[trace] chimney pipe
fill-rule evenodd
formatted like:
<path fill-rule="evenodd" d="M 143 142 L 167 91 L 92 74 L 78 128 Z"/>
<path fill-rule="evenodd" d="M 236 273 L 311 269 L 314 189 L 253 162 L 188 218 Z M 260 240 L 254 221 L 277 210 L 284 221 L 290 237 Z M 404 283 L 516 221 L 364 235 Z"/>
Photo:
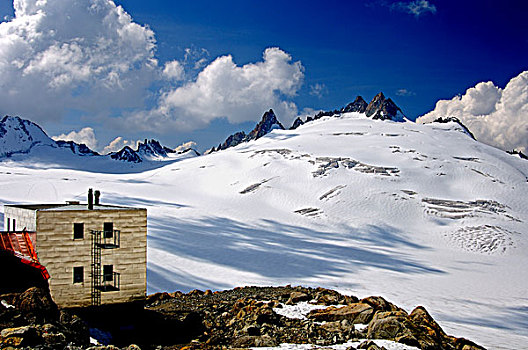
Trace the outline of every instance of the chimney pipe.
<path fill-rule="evenodd" d="M 90 188 L 88 192 L 88 210 L 93 210 L 93 199 L 94 201 L 93 194 L 93 190 Z"/>
<path fill-rule="evenodd" d="M 101 194 L 99 190 L 97 190 L 94 192 L 95 200 L 95 205 L 100 205 L 100 194 Z"/>

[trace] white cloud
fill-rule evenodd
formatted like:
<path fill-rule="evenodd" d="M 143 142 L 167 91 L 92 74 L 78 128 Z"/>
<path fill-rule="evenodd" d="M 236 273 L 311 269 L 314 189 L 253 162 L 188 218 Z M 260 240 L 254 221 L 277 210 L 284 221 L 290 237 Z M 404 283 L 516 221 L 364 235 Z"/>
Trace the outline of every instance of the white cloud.
<path fill-rule="evenodd" d="M 169 80 L 179 81 L 184 79 L 184 69 L 182 65 L 179 61 L 175 60 L 167 62 L 166 61 L 163 71 L 163 77 Z"/>
<path fill-rule="evenodd" d="M 528 71 L 524 71 L 508 83 L 504 89 L 499 88 L 491 82 L 479 82 L 475 87 L 469 88 L 463 96 L 457 96 L 450 100 L 442 100 L 438 101 L 434 110 L 417 119 L 417 122 L 429 122 L 439 117 L 457 117 L 469 128 L 478 140 L 504 150 L 516 149 L 526 153 L 528 149 Z"/>
<path fill-rule="evenodd" d="M 0 86 L 0 114 L 15 114 L 29 117 L 37 121 L 59 118 L 71 108 L 90 113 L 104 113 L 114 107 L 142 107 L 146 89 L 157 75 L 157 62 L 154 56 L 156 44 L 153 32 L 147 27 L 134 23 L 121 6 L 116 6 L 112 0 L 14 0 L 15 17 L 6 22 L 0 23 Z"/>
<path fill-rule="evenodd" d="M 325 84 L 317 83 L 315 84 L 310 86 L 310 95 L 318 97 L 318 98 L 322 98 L 328 91 L 327 86 L 326 88 Z"/>
<path fill-rule="evenodd" d="M 57 141 L 58 140 L 71 141 L 75 142 L 79 144 L 84 144 L 93 150 L 97 150 L 97 141 L 94 130 L 90 127 L 86 127 L 78 131 L 72 131 L 67 134 L 62 134 L 57 136 L 53 136 L 52 139 Z"/>
<path fill-rule="evenodd" d="M 107 154 L 111 152 L 115 152 L 120 151 L 123 147 L 128 146 L 135 150 L 137 149 L 137 145 L 142 140 L 126 140 L 122 137 L 116 137 L 115 139 L 111 141 L 108 145 L 104 147 L 101 153 L 103 154 Z"/>
<path fill-rule="evenodd" d="M 402 89 L 398 89 L 396 93 L 397 96 L 415 96 L 416 94 L 414 92 L 404 88 L 400 88 Z"/>
<path fill-rule="evenodd" d="M 197 144 L 197 143 L 193 141 L 189 141 L 182 144 L 174 149 L 177 152 L 183 152 L 196 146 Z"/>
<path fill-rule="evenodd" d="M 435 5 L 426 0 L 414 0 L 416 1 L 404 2 L 397 2 L 391 5 L 391 8 L 397 10 L 402 11 L 415 16 L 415 18 L 427 13 L 435 14 L 437 10 Z"/>
<path fill-rule="evenodd" d="M 260 119 L 263 112 L 273 107 L 280 119 L 287 123 L 297 115 L 297 106 L 292 101 L 303 81 L 304 69 L 300 62 L 295 62 L 289 54 L 277 48 L 266 49 L 262 61 L 237 66 L 229 54 L 210 61 L 207 49 L 186 48 L 183 59 L 169 61 L 160 66 L 155 56 L 156 46 L 154 32 L 147 26 L 137 24 L 125 10 L 110 0 L 13 0 L 15 15 L 10 21 L 0 23 L 0 114 L 20 115 L 40 123 L 49 120 L 59 121 L 70 112 L 94 118 L 113 117 L 120 113 L 125 116 L 106 120 L 108 125 L 164 132 L 175 130 L 191 130 L 206 126 L 215 118 L 224 118 L 233 123 Z M 130 123 L 119 124 L 124 119 Z"/>
<path fill-rule="evenodd" d="M 127 122 L 138 128 L 159 131 L 177 128 L 181 130 L 191 130 L 205 126 L 212 120 L 218 118 L 225 118 L 232 123 L 236 123 L 259 120 L 264 112 L 270 108 L 274 109 L 278 117 L 287 124 L 297 116 L 297 106 L 289 99 L 295 96 L 303 81 L 304 75 L 304 69 L 300 62 L 293 62 L 290 55 L 277 47 L 265 49 L 262 61 L 241 66 L 237 66 L 230 55 L 219 57 L 203 69 L 194 80 L 187 83 L 180 87 L 166 91 L 161 96 L 155 109 L 132 114 L 127 117 Z"/>

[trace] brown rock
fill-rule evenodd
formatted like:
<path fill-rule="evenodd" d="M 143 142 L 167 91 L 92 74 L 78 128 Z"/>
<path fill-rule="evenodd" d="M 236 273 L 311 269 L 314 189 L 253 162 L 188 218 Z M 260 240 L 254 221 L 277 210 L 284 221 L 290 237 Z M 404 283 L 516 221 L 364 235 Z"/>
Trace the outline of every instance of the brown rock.
<path fill-rule="evenodd" d="M 377 312 L 374 316 L 368 327 L 367 336 L 368 338 L 381 339 L 389 339 L 394 340 L 396 337 L 411 334 L 407 329 L 407 315 L 405 312 L 397 311 L 390 311 L 388 312 Z"/>
<path fill-rule="evenodd" d="M 359 345 L 357 349 L 376 350 L 387 350 L 383 347 L 380 348 L 380 347 L 372 341 L 364 341 Z"/>
<path fill-rule="evenodd" d="M 53 301 L 49 292 L 49 291 L 41 288 L 33 287 L 27 290 L 16 297 L 14 303 L 17 310 L 25 314 L 32 322 L 39 323 L 46 321 L 51 321 L 59 319 L 59 311 L 57 306 Z"/>
<path fill-rule="evenodd" d="M 368 304 L 372 306 L 373 307 L 375 311 L 404 311 L 404 310 L 389 302 L 382 297 L 378 296 L 370 296 L 359 301 L 362 303 Z"/>
<path fill-rule="evenodd" d="M 311 298 L 308 294 L 301 292 L 292 292 L 287 302 L 285 303 L 288 305 L 295 304 L 302 301 L 307 301 L 311 300 Z"/>
<path fill-rule="evenodd" d="M 329 307 L 325 309 L 319 310 L 313 310 L 309 313 L 307 317 L 312 320 L 320 322 L 325 321 L 336 321 L 347 320 L 353 323 L 367 323 L 371 320 L 374 313 L 374 309 L 370 305 L 363 303 L 358 303 L 340 307 Z"/>
<path fill-rule="evenodd" d="M 273 347 L 278 346 L 278 343 L 268 335 L 264 335 L 262 336 L 246 336 L 238 337 L 231 345 L 231 347 L 245 348 L 254 347 Z"/>

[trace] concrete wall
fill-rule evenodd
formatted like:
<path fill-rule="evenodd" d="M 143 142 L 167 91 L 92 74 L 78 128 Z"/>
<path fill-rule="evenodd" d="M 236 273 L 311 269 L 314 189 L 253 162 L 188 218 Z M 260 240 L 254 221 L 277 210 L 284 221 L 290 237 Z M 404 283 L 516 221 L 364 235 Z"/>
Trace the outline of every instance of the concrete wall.
<path fill-rule="evenodd" d="M 26 209 L 7 206 L 4 206 L 4 225 L 3 230 L 7 232 L 7 225 L 8 219 L 12 222 L 12 218 L 16 220 L 16 230 L 22 231 L 24 227 L 29 231 L 36 231 L 36 211 L 32 209 Z M 10 229 L 12 232 L 13 228 L 12 223 Z"/>
<path fill-rule="evenodd" d="M 113 222 L 114 230 L 120 230 L 120 247 L 116 249 L 102 249 L 101 265 L 113 265 L 113 271 L 121 274 L 120 291 L 101 292 L 101 303 L 118 303 L 144 299 L 146 292 L 146 260 L 147 238 L 147 213 L 145 209 L 110 210 L 38 210 L 37 215 L 37 240 L 36 249 L 40 261 L 47 269 L 51 277 L 49 281 L 50 290 L 54 300 L 60 307 L 74 307 L 91 305 L 91 230 L 103 231 L 103 222 Z M 84 266 L 84 283 L 73 283 L 73 267 Z M 73 223 L 84 223 L 84 239 L 73 239 Z"/>

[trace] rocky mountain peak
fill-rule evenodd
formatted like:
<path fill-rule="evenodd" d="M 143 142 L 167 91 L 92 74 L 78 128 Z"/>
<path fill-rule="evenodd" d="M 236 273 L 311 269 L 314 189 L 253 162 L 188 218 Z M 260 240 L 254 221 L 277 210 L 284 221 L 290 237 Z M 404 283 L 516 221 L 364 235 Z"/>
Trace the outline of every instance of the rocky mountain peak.
<path fill-rule="evenodd" d="M 405 116 L 399 107 L 389 98 L 387 99 L 382 92 L 379 92 L 368 105 L 365 110 L 366 117 L 371 117 L 372 119 L 387 120 L 399 121 L 403 121 Z"/>
<path fill-rule="evenodd" d="M 355 100 L 351 103 L 350 103 L 345 107 L 342 110 L 343 113 L 356 112 L 360 113 L 364 113 L 367 108 L 368 105 L 362 96 L 357 96 Z"/>
<path fill-rule="evenodd" d="M 247 136 L 247 140 L 255 140 L 265 135 L 274 129 L 280 129 L 285 130 L 284 126 L 278 121 L 274 112 L 271 108 L 269 111 L 265 112 L 261 120 L 251 132 Z"/>
<path fill-rule="evenodd" d="M 162 146 L 157 140 L 153 139 L 145 139 L 144 142 L 139 142 L 138 145 L 137 151 L 136 151 L 139 155 L 153 158 L 162 157 L 166 157 L 170 153 L 175 153 L 172 149 Z"/>
<path fill-rule="evenodd" d="M 297 117 L 290 128 L 290 130 L 291 130 L 295 129 L 304 124 L 304 123 L 300 117 Z"/>
<path fill-rule="evenodd" d="M 109 154 L 110 158 L 116 160 L 124 161 L 128 162 L 137 163 L 143 162 L 140 156 L 132 149 L 128 146 L 125 146 L 124 148 L 117 152 L 113 152 Z"/>

